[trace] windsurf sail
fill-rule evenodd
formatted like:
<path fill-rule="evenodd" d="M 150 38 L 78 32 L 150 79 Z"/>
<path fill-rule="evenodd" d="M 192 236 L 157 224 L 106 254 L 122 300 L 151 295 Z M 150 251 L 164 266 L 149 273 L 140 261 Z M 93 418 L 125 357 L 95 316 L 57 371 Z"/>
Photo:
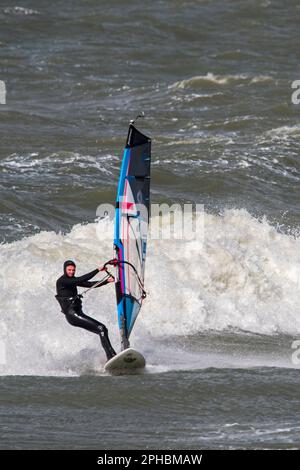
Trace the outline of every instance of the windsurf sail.
<path fill-rule="evenodd" d="M 115 223 L 114 246 L 117 261 L 116 268 L 116 281 L 115 285 L 116 291 L 118 322 L 121 338 L 121 348 L 126 349 L 130 346 L 129 337 L 145 297 L 144 282 L 147 236 L 149 220 L 150 196 L 151 139 L 143 134 L 131 123 L 129 129 L 123 156 L 117 194 L 115 216 Z"/>

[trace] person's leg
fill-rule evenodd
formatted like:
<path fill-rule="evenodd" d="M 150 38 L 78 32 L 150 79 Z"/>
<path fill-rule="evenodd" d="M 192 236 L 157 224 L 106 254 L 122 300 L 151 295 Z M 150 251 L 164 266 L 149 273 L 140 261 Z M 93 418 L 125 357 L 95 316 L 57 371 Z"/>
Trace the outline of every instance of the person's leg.
<path fill-rule="evenodd" d="M 105 325 L 90 317 L 86 315 L 82 312 L 77 312 L 71 307 L 65 315 L 67 320 L 70 324 L 74 326 L 83 328 L 91 332 L 95 333 L 99 335 L 102 346 L 106 354 L 108 360 L 112 358 L 116 353 L 113 348 L 110 342 L 108 335 L 108 331 Z"/>

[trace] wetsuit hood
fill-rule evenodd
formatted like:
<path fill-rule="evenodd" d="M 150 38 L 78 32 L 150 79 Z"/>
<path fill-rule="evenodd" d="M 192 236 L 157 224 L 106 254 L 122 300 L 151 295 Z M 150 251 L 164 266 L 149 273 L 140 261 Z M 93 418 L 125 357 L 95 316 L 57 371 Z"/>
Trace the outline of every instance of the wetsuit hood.
<path fill-rule="evenodd" d="M 72 266 L 76 267 L 76 265 L 74 261 L 70 260 L 66 260 L 64 263 L 63 267 L 64 273 L 65 275 L 66 273 L 66 269 L 68 266 Z"/>

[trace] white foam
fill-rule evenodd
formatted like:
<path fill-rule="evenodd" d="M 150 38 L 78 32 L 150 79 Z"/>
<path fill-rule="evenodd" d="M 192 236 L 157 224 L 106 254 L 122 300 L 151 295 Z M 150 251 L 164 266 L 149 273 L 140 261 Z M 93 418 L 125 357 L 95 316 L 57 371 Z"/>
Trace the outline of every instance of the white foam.
<path fill-rule="evenodd" d="M 44 156 L 37 153 L 26 154 L 24 155 L 12 154 L 0 161 L 0 170 L 7 172 L 26 173 L 32 175 L 39 175 L 42 169 L 44 174 L 48 172 L 53 173 L 54 166 L 56 175 L 67 172 L 71 165 L 79 168 L 92 169 L 109 175 L 113 174 L 110 169 L 114 161 L 119 161 L 119 157 L 110 154 L 99 156 L 83 155 L 76 152 L 68 152 L 64 152 L 54 153 L 47 156 Z"/>
<path fill-rule="evenodd" d="M 230 328 L 268 335 L 278 334 L 300 335 L 300 320 L 298 312 L 300 297 L 300 239 L 280 233 L 265 220 L 259 221 L 244 210 L 229 210 L 221 216 L 205 214 L 205 238 L 202 246 L 201 240 L 149 240 L 146 272 L 146 290 L 150 292 L 132 335 L 134 346 L 143 350 L 148 349 L 153 360 L 153 343 L 164 338 L 192 335 L 210 330 L 221 331 Z M 65 320 L 54 297 L 56 280 L 61 273 L 63 260 L 70 258 L 76 260 L 79 274 L 88 272 L 113 256 L 111 243 L 113 226 L 107 227 L 107 222 L 101 221 L 97 224 L 75 225 L 71 232 L 65 235 L 48 232 L 42 232 L 13 243 L 0 245 L 1 276 L 0 283 L 1 302 L 0 313 L 0 341 L 5 344 L 7 364 L 0 365 L 0 374 L 80 375 L 87 368 L 101 369 L 105 359 L 96 335 L 71 327 Z M 84 302 L 84 310 L 108 326 L 113 344 L 119 345 L 119 334 L 117 328 L 114 286 L 109 285 L 88 294 Z M 198 364 L 218 364 L 217 360 L 203 361 L 187 350 L 180 367 L 194 367 Z M 96 230 L 112 230 L 108 239 L 97 241 Z M 229 364 L 228 357 L 224 363 Z"/>
<path fill-rule="evenodd" d="M 205 75 L 193 76 L 193 77 L 176 82 L 168 87 L 170 88 L 181 89 L 191 88 L 208 85 L 226 85 L 234 83 L 241 83 L 246 82 L 250 84 L 254 84 L 263 82 L 272 81 L 272 77 L 263 75 L 255 76 L 251 76 L 245 73 L 232 75 L 216 75 L 210 72 Z"/>
<path fill-rule="evenodd" d="M 39 15 L 40 13 L 39 11 L 27 8 L 16 6 L 14 7 L 8 7 L 4 8 L 4 13 L 6 14 L 26 16 L 31 15 Z"/>
<path fill-rule="evenodd" d="M 266 132 L 267 136 L 272 138 L 285 140 L 291 137 L 291 136 L 296 138 L 300 136 L 300 125 L 294 125 L 292 126 L 280 126 L 282 127 L 272 129 Z"/>

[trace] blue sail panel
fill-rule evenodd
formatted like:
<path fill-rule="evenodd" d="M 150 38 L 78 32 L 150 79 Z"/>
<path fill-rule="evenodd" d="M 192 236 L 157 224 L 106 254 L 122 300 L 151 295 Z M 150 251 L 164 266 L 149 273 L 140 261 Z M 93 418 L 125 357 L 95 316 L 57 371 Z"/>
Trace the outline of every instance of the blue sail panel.
<path fill-rule="evenodd" d="M 149 221 L 150 193 L 150 174 L 151 140 L 140 132 L 131 124 L 129 128 L 126 146 L 124 150 L 118 187 L 116 204 L 114 244 L 116 255 L 118 260 L 116 280 L 116 289 L 118 321 L 123 348 L 129 347 L 129 337 L 142 305 L 148 225 Z"/>

